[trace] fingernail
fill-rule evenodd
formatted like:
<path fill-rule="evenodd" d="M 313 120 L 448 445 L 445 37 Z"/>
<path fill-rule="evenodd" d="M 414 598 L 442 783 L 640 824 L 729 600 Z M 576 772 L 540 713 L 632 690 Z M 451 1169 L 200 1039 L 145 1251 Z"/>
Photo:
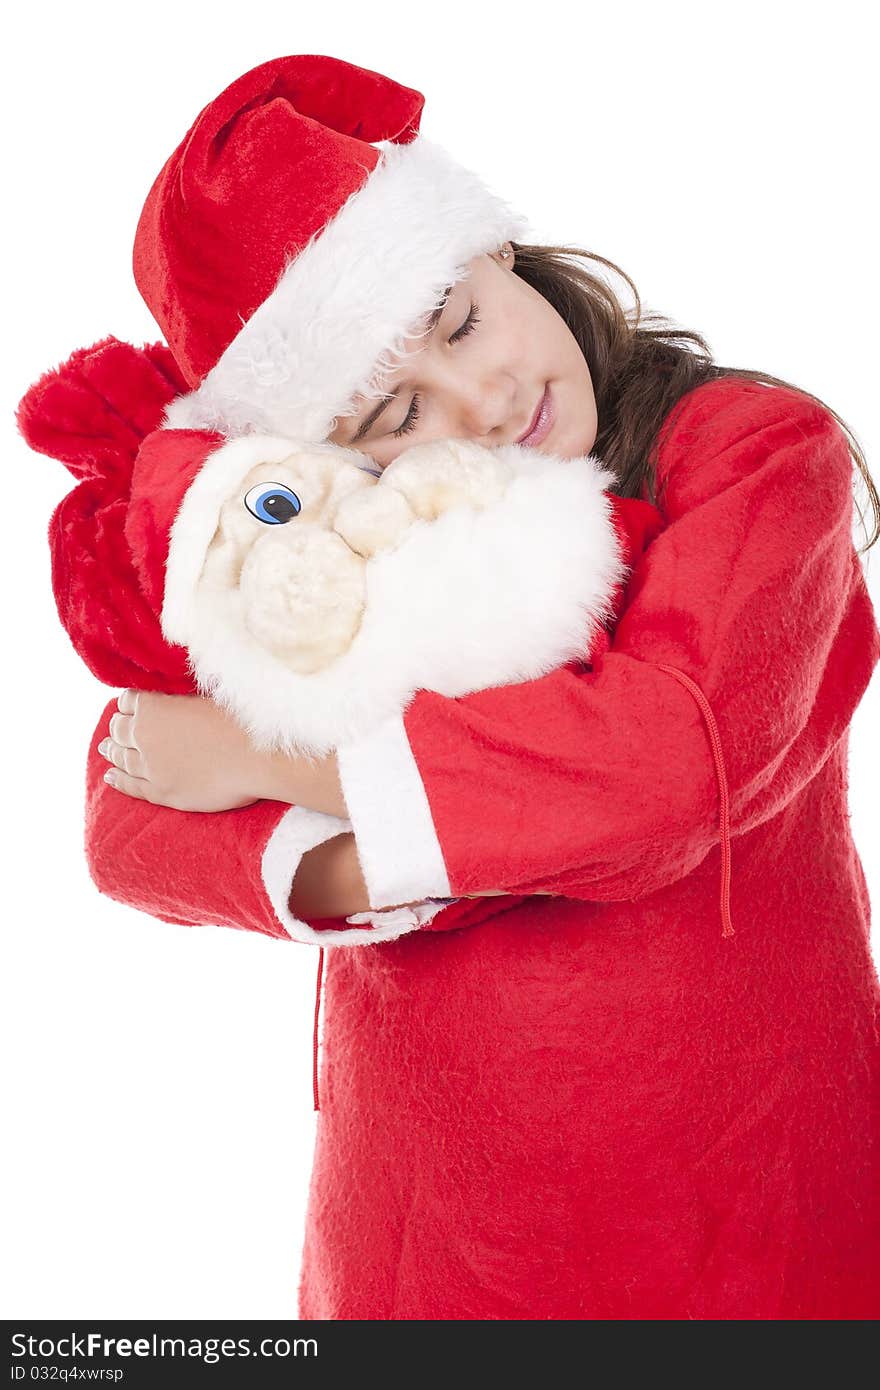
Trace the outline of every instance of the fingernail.
<path fill-rule="evenodd" d="M 109 770 L 104 773 L 104 780 L 111 785 L 115 785 L 115 773 L 113 770 Z"/>
<path fill-rule="evenodd" d="M 99 753 L 106 756 L 106 753 L 109 740 L 106 738 L 99 743 L 98 748 Z"/>

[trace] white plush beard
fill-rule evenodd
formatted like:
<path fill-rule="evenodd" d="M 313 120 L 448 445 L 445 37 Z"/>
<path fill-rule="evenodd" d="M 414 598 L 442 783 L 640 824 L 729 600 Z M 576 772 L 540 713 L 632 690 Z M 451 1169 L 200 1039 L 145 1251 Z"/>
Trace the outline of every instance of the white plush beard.
<path fill-rule="evenodd" d="M 240 590 L 198 582 L 185 593 L 176 579 L 166 597 L 167 636 L 185 642 L 196 683 L 245 728 L 257 748 L 320 756 L 365 733 L 389 716 L 403 711 L 417 690 L 431 690 L 452 697 L 489 687 L 534 679 L 574 659 L 585 659 L 600 624 L 611 615 L 610 601 L 626 572 L 606 493 L 614 478 L 594 457 L 566 460 L 512 444 L 491 452 L 511 476 L 502 494 L 487 503 L 458 502 L 432 519 L 413 519 L 397 544 L 371 555 L 364 564 L 364 607 L 351 644 L 321 669 L 302 673 L 255 639 L 247 623 Z M 222 447 L 206 464 L 222 475 L 225 466 L 242 478 L 256 462 L 279 462 L 297 447 L 290 441 L 252 436 Z M 180 516 L 172 531 L 168 579 L 175 573 L 176 554 L 191 545 L 192 519 Z M 406 451 L 426 470 L 450 441 Z M 374 486 L 390 488 L 400 456 Z M 181 568 L 202 575 L 191 553 Z M 229 449 L 237 452 L 225 465 L 222 457 Z"/>

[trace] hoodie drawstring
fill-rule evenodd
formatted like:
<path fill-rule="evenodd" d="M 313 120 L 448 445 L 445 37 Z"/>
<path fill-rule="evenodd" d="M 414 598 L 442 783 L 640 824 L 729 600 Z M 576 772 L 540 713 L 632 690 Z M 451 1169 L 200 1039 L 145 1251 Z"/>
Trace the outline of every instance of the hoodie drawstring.
<path fill-rule="evenodd" d="M 720 738 L 715 718 L 708 701 L 700 687 L 689 677 L 675 667 L 664 663 L 655 663 L 659 668 L 674 676 L 687 688 L 697 701 L 706 722 L 712 746 L 720 794 L 721 872 L 721 897 L 722 937 L 730 937 L 735 934 L 730 915 L 730 865 L 731 855 L 729 817 L 729 791 Z"/>
<path fill-rule="evenodd" d="M 314 1111 L 319 1111 L 320 1107 L 319 1099 L 318 1078 L 319 1032 L 319 1020 L 321 1001 L 321 993 L 324 959 L 324 947 L 319 947 L 314 1020 L 313 1043 L 313 1083 Z"/>

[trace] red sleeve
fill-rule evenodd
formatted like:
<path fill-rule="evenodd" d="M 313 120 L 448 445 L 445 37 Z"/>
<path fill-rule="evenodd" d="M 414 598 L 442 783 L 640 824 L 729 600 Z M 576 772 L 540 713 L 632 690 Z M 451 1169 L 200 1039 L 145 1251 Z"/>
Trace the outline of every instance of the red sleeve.
<path fill-rule="evenodd" d="M 376 906 L 432 895 L 468 894 L 487 889 L 601 900 L 636 899 L 688 875 L 719 840 L 720 757 L 724 759 L 731 835 L 742 834 L 778 812 L 815 775 L 850 722 L 880 656 L 880 637 L 853 538 L 852 464 L 844 434 L 829 413 L 800 393 L 727 378 L 691 391 L 668 420 L 657 462 L 666 525 L 634 568 L 610 649 L 589 670 L 567 666 L 536 680 L 451 698 L 420 690 L 400 717 L 338 750 L 341 781 L 371 902 Z"/>
<path fill-rule="evenodd" d="M 101 893 L 167 922 L 184 925 L 219 925 L 320 945 L 360 945 L 389 940 L 427 925 L 445 910 L 460 909 L 458 902 L 419 902 L 411 907 L 355 914 L 352 918 L 297 919 L 289 908 L 289 894 L 300 859 L 307 850 L 352 828 L 349 821 L 268 799 L 220 813 L 187 813 L 129 797 L 109 786 L 102 777 L 109 764 L 97 750 L 117 706 L 113 699 L 105 708 L 90 742 L 86 771 L 85 852 L 90 875 Z"/>

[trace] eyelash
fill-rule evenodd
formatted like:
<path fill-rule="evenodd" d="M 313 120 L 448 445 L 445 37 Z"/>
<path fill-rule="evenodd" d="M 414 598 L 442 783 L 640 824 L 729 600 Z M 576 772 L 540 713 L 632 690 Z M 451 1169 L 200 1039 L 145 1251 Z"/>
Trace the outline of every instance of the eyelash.
<path fill-rule="evenodd" d="M 420 410 L 418 394 L 414 394 L 409 411 L 402 425 L 392 432 L 393 437 L 398 438 L 414 429 L 419 417 Z M 478 316 L 479 306 L 476 302 L 472 302 L 468 316 L 464 323 L 449 339 L 450 343 L 458 342 L 474 330 L 475 325 L 481 321 Z"/>

